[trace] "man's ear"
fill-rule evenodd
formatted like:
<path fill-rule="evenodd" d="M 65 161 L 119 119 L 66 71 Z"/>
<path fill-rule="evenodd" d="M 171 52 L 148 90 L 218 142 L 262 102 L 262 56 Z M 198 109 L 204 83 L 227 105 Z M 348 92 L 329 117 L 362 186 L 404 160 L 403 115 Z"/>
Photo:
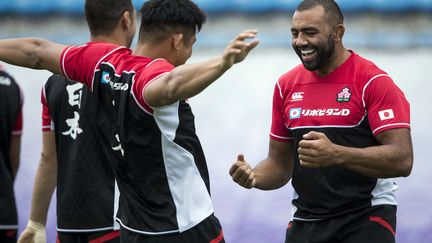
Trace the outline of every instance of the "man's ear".
<path fill-rule="evenodd" d="M 337 42 L 341 42 L 341 41 L 343 37 L 345 32 L 345 28 L 343 24 L 339 24 L 335 27 L 334 36 L 334 40 Z"/>
<path fill-rule="evenodd" d="M 183 33 L 174 33 L 172 36 L 172 45 L 175 50 L 181 50 L 179 49 L 183 48 L 184 44 L 184 37 Z"/>
<path fill-rule="evenodd" d="M 129 29 L 134 28 L 133 23 L 133 18 L 135 18 L 135 17 L 134 13 L 128 12 L 130 11 L 125 11 L 122 15 L 120 19 L 120 23 L 123 30 L 131 30 Z"/>

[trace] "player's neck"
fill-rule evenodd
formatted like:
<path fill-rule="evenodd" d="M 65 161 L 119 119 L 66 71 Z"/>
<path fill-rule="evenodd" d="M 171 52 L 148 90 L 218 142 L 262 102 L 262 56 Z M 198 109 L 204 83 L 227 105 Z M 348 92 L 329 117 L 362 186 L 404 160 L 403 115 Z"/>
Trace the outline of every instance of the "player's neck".
<path fill-rule="evenodd" d="M 110 43 L 121 46 L 126 46 L 126 44 L 122 37 L 121 39 L 115 35 L 100 35 L 96 36 L 91 36 L 91 41 L 94 42 L 99 42 Z"/>
<path fill-rule="evenodd" d="M 157 45 L 149 43 L 143 43 L 139 42 L 137 45 L 136 49 L 133 51 L 133 55 L 143 56 L 148 57 L 153 59 L 162 58 L 166 59 L 169 55 L 167 49 L 169 48 L 165 48 L 163 44 Z"/>

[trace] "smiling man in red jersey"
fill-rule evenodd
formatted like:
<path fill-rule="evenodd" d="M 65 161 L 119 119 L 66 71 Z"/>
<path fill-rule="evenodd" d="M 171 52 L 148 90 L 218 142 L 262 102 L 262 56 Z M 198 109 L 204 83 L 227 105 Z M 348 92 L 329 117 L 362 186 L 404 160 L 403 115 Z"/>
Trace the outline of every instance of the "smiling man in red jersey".
<path fill-rule="evenodd" d="M 294 191 L 292 203 L 292 219 L 286 232 L 286 243 L 325 242 L 352 243 L 390 243 L 395 242 L 396 212 L 396 201 L 395 192 L 398 188 L 391 178 L 409 175 L 413 164 L 413 156 L 410 129 L 410 113 L 409 104 L 401 90 L 397 87 L 389 75 L 370 61 L 363 58 L 353 51 L 345 48 L 342 42 L 345 30 L 342 12 L 334 0 L 305 0 L 299 4 L 292 18 L 292 46 L 302 63 L 280 77 L 274 89 L 272 120 L 268 157 L 253 168 L 246 162 L 243 155 L 239 155 L 230 170 L 233 180 L 245 188 L 255 188 L 269 190 L 282 187 L 291 180 Z"/>

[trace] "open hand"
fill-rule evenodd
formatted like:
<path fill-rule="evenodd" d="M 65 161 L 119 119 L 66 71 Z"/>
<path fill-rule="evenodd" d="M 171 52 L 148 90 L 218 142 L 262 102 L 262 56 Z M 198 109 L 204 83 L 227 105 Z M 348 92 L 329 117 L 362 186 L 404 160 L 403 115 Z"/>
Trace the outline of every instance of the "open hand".
<path fill-rule="evenodd" d="M 254 48 L 259 44 L 259 40 L 254 40 L 251 42 L 247 42 L 246 39 L 251 39 L 255 38 L 257 34 L 257 30 L 248 30 L 241 33 L 234 38 L 229 44 L 226 48 L 223 55 L 223 64 L 226 69 L 229 69 L 233 65 L 244 60 L 250 51 Z"/>

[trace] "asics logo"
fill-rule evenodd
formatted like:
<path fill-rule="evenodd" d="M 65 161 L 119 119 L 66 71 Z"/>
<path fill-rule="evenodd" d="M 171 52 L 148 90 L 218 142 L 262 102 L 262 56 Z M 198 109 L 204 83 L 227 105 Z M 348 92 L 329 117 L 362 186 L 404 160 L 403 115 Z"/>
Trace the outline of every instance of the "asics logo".
<path fill-rule="evenodd" d="M 115 90 L 126 91 L 130 88 L 129 87 L 128 83 L 115 83 L 111 81 L 109 81 L 109 85 L 110 84 L 112 89 Z"/>
<path fill-rule="evenodd" d="M 292 101 L 299 101 L 303 100 L 303 98 L 304 92 L 296 92 L 292 94 Z"/>
<path fill-rule="evenodd" d="M 128 83 L 114 82 L 111 78 L 111 76 L 109 72 L 103 71 L 101 79 L 101 82 L 104 84 L 109 84 L 113 90 L 126 91 L 130 88 L 129 87 Z"/>

